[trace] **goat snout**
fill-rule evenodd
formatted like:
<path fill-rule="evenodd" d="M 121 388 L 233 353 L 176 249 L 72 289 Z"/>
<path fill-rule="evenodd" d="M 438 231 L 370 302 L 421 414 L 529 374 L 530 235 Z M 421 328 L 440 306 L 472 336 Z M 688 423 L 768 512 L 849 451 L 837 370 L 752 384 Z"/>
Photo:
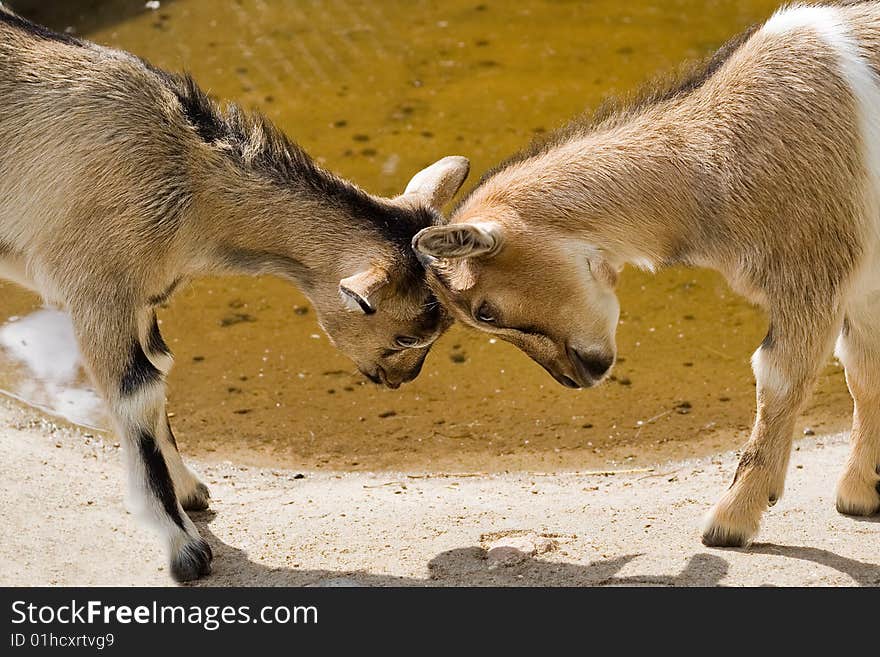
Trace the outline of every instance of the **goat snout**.
<path fill-rule="evenodd" d="M 592 350 L 581 351 L 568 345 L 566 352 L 582 387 L 588 387 L 600 381 L 610 370 L 614 362 L 614 356 L 602 351 Z"/>
<path fill-rule="evenodd" d="M 399 388 L 403 381 L 390 380 L 383 366 L 377 366 L 375 370 L 371 372 L 361 369 L 361 373 L 373 383 L 383 385 L 389 388 L 394 389 Z"/>
<path fill-rule="evenodd" d="M 370 372 L 363 369 L 359 368 L 360 373 L 375 384 L 382 384 L 382 380 L 379 374 L 379 368 L 374 372 Z"/>

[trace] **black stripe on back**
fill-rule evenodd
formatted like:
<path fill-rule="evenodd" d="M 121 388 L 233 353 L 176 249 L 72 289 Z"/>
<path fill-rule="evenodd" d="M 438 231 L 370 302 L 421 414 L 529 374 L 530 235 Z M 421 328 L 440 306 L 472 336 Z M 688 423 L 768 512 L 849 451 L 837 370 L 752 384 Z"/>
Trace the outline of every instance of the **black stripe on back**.
<path fill-rule="evenodd" d="M 232 103 L 223 108 L 201 89 L 189 75 L 174 75 L 143 61 L 144 66 L 156 74 L 162 82 L 178 99 L 183 117 L 202 141 L 220 146 L 219 152 L 231 158 L 240 167 L 278 185 L 305 192 L 340 210 L 348 221 L 373 229 L 385 239 L 399 246 L 401 259 L 415 258 L 409 245 L 413 235 L 421 229 L 434 224 L 437 215 L 427 208 L 406 208 L 379 201 L 351 183 L 320 167 L 301 146 L 289 138 L 261 113 L 244 110 Z"/>

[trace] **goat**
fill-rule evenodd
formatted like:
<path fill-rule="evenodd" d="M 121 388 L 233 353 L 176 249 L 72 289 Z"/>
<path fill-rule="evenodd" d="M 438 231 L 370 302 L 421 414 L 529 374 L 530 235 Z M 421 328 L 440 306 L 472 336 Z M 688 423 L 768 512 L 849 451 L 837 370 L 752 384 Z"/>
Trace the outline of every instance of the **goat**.
<path fill-rule="evenodd" d="M 744 546 L 756 535 L 763 512 L 782 495 L 797 415 L 835 343 L 855 405 L 851 455 L 838 485 L 837 508 L 843 514 L 871 515 L 880 508 L 880 132 L 880 2 L 787 6 L 721 48 L 711 59 L 671 85 L 652 88 L 630 102 L 598 112 L 592 120 L 578 120 L 489 172 L 453 211 L 450 221 L 419 231 L 412 246 L 429 265 L 432 288 L 458 320 L 517 345 L 567 387 L 589 387 L 602 380 L 615 362 L 619 305 L 613 289 L 624 263 L 650 270 L 676 265 L 708 267 L 722 272 L 735 290 L 768 309 L 769 331 L 752 359 L 757 385 L 757 417 L 731 486 L 707 517 L 702 539 L 708 546 Z"/>
<path fill-rule="evenodd" d="M 454 195 L 468 173 L 467 159 L 447 157 L 416 175 L 399 198 L 377 198 L 324 170 L 264 118 L 232 106 L 223 111 L 189 77 L 169 74 L 130 54 L 54 32 L 19 17 L 0 5 L 0 276 L 21 283 L 70 313 L 86 368 L 108 406 L 124 446 L 133 501 L 157 525 L 169 549 L 172 577 L 183 582 L 208 574 L 213 554 L 185 512 L 208 507 L 209 490 L 181 460 L 165 410 L 165 377 L 173 361 L 157 325 L 155 308 L 194 276 L 232 274 L 276 274 L 296 284 L 314 304 L 323 329 L 370 380 L 394 388 L 418 375 L 430 346 L 451 322 L 426 285 L 424 269 L 409 247 L 413 235 L 436 220 L 438 209 Z"/>

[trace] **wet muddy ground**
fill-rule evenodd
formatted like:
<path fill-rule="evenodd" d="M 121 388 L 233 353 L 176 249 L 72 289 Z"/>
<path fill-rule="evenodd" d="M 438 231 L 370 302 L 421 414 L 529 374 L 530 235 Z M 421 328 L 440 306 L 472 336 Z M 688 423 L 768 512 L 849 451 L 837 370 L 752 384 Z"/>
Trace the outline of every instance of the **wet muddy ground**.
<path fill-rule="evenodd" d="M 618 337 L 620 361 L 610 382 L 589 392 L 565 390 L 515 348 L 456 326 L 437 343 L 418 380 L 394 392 L 365 383 L 349 361 L 332 349 L 303 297 L 286 283 L 271 279 L 205 279 L 181 291 L 160 314 L 163 331 L 178 360 L 170 378 L 170 408 L 182 450 L 205 458 L 295 468 L 479 471 L 585 469 L 616 463 L 639 464 L 730 449 L 746 440 L 755 398 L 749 358 L 767 329 L 764 315 L 735 296 L 714 272 L 675 269 L 654 276 L 627 269 L 619 286 L 623 312 Z M 10 3 L 47 23 L 138 54 L 170 70 L 188 69 L 212 94 L 262 110 L 327 166 L 381 195 L 398 193 L 413 172 L 447 153 L 469 156 L 475 176 L 544 131 L 597 104 L 604 95 L 626 92 L 657 72 L 671 69 L 685 59 L 703 56 L 749 24 L 767 17 L 777 3 L 768 1 L 542 2 L 302 2 L 175 0 L 150 11 L 139 1 Z M 52 363 L 70 363 L 50 349 L 64 349 L 63 326 L 44 315 L 25 325 L 40 300 L 9 283 L 0 284 L 0 389 L 93 425 L 103 423 L 83 382 L 69 373 L 52 373 Z M 839 364 L 829 363 L 799 429 L 827 432 L 846 428 L 851 406 Z"/>

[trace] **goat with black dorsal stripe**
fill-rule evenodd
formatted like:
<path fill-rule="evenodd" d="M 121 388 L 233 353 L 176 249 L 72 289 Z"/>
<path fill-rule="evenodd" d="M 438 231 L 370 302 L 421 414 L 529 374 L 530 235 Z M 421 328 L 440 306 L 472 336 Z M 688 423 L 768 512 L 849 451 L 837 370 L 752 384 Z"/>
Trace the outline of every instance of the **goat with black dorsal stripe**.
<path fill-rule="evenodd" d="M 122 437 L 135 499 L 161 531 L 170 550 L 173 577 L 190 581 L 209 572 L 212 554 L 184 510 L 207 508 L 208 490 L 182 462 L 166 415 L 164 377 L 171 365 L 171 354 L 159 331 L 154 309 L 191 277 L 213 274 L 275 274 L 296 283 L 315 305 L 320 323 L 332 340 L 374 382 L 396 387 L 418 375 L 429 348 L 450 322 L 425 283 L 425 271 L 409 247 L 413 234 L 435 221 L 437 210 L 453 196 L 468 173 L 467 159 L 446 157 L 414 177 L 403 194 L 393 199 L 377 198 L 319 168 L 306 153 L 261 117 L 231 107 L 222 112 L 189 78 L 167 74 L 129 54 L 49 31 L 0 8 L 0 276 L 21 283 L 70 312 L 86 367 L 105 399 Z"/>
<path fill-rule="evenodd" d="M 780 10 L 762 26 L 739 36 L 677 84 L 652 88 L 645 95 L 585 122 L 579 121 L 491 171 L 453 213 L 451 222 L 420 231 L 413 247 L 432 262 L 433 288 L 459 320 L 518 345 L 567 387 L 590 387 L 604 378 L 613 364 L 619 307 L 613 288 L 625 262 L 649 270 L 672 265 L 704 266 L 722 272 L 735 290 L 769 310 L 770 330 L 752 360 L 757 383 L 757 419 L 732 484 L 710 514 L 702 537 L 707 546 L 747 545 L 757 533 L 763 512 L 782 494 L 797 415 L 835 343 L 855 404 L 851 456 L 838 486 L 836 507 L 845 514 L 870 515 L 880 511 L 880 150 L 880 1 L 794 5 Z"/>

